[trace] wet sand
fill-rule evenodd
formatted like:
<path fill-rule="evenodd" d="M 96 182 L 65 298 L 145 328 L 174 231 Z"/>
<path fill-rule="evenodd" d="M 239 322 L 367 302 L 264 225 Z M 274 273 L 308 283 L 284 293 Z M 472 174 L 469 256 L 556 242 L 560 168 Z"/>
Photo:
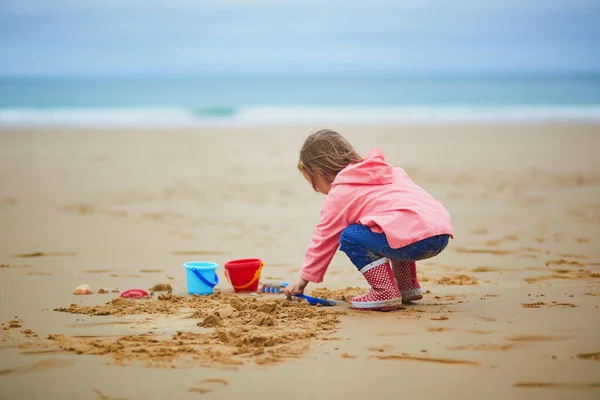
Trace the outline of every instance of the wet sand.
<path fill-rule="evenodd" d="M 263 283 L 295 280 L 323 199 L 311 190 L 295 169 L 297 152 L 308 130 L 303 128 L 164 130 L 0 130 L 0 398 L 122 399 L 337 398 L 459 398 L 596 399 L 600 392 L 600 125 L 559 125 L 501 126 L 337 127 L 364 155 L 371 146 L 381 145 L 389 161 L 405 168 L 414 180 L 442 201 L 452 214 L 457 237 L 440 256 L 417 264 L 426 298 L 390 313 L 368 313 L 348 310 L 347 298 L 366 289 L 366 283 L 341 252 L 336 255 L 323 284 L 308 286 L 314 294 L 338 300 L 337 307 L 319 308 L 285 300 L 282 295 L 234 294 L 220 267 L 218 293 L 207 297 L 186 296 L 183 262 L 202 259 L 222 264 L 233 258 L 259 257 L 264 260 Z M 150 299 L 118 301 L 119 292 L 132 288 L 155 289 Z M 89 284 L 94 295 L 72 295 L 74 287 Z"/>

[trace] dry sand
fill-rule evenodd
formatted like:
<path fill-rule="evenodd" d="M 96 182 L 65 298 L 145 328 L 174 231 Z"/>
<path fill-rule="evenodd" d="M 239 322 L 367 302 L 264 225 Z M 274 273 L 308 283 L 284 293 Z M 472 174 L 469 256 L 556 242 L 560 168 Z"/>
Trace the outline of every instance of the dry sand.
<path fill-rule="evenodd" d="M 341 252 L 335 257 L 323 284 L 308 286 L 314 294 L 340 300 L 335 308 L 319 308 L 283 299 L 283 295 L 234 295 L 220 268 L 219 292 L 209 297 L 186 296 L 183 262 L 193 260 L 224 261 L 255 256 L 264 259 L 263 283 L 295 279 L 318 216 L 322 197 L 312 191 L 295 169 L 297 151 L 308 130 L 284 128 L 222 130 L 126 131 L 58 130 L 0 131 L 0 399 L 226 399 L 237 398 L 286 399 L 443 398 L 478 399 L 598 399 L 600 390 L 600 125 L 513 126 L 339 127 L 363 154 L 372 146 L 381 145 L 390 161 L 405 168 L 415 181 L 441 200 L 452 214 L 457 237 L 440 256 L 417 264 L 426 295 L 424 300 L 387 314 L 350 311 L 345 300 L 366 288 L 366 283 Z M 132 288 L 155 289 L 150 299 L 122 300 L 116 292 Z M 88 283 L 95 294 L 85 296 L 72 295 L 74 287 Z"/>

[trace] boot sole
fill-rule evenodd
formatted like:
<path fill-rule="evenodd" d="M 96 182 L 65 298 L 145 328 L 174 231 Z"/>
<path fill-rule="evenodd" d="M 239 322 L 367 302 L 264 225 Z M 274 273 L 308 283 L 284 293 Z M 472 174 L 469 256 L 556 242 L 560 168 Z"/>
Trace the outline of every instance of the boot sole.
<path fill-rule="evenodd" d="M 402 303 L 408 303 L 414 301 L 421 300 L 423 297 L 423 292 L 421 288 L 418 288 L 414 289 L 408 290 L 401 292 L 402 298 Z"/>
<path fill-rule="evenodd" d="M 387 300 L 368 302 L 350 302 L 350 308 L 355 309 L 369 311 L 367 310 L 376 311 L 391 311 L 396 309 L 401 306 L 402 302 L 402 298 L 396 298 L 398 299 Z"/>

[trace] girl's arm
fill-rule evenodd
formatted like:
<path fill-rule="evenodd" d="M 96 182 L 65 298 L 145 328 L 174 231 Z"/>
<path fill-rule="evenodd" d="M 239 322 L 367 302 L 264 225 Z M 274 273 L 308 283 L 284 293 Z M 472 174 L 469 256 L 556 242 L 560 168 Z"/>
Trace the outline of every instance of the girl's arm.
<path fill-rule="evenodd" d="M 321 218 L 312 237 L 311 243 L 306 253 L 303 266 L 301 270 L 301 279 L 309 282 L 318 283 L 322 282 L 327 269 L 339 246 L 339 239 L 342 231 L 347 225 L 343 217 L 343 207 L 338 207 L 332 197 L 328 196 L 321 213 Z"/>

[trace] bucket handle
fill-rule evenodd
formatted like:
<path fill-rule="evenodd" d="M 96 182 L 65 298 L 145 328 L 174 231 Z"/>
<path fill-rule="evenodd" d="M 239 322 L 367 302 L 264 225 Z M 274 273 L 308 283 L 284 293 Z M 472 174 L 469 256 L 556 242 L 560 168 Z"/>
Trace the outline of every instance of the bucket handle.
<path fill-rule="evenodd" d="M 215 280 L 214 282 L 210 282 L 195 268 L 190 268 L 196 277 L 206 285 L 212 288 L 214 288 L 219 282 L 218 276 L 215 272 Z"/>
<path fill-rule="evenodd" d="M 233 285 L 233 284 L 230 279 L 228 272 L 226 267 L 224 270 L 224 274 L 231 286 L 235 289 L 241 290 L 246 289 L 253 285 L 260 277 L 261 271 L 264 265 L 262 261 L 261 260 L 260 265 L 255 274 L 252 280 L 248 283 L 244 285 L 238 286 Z"/>

